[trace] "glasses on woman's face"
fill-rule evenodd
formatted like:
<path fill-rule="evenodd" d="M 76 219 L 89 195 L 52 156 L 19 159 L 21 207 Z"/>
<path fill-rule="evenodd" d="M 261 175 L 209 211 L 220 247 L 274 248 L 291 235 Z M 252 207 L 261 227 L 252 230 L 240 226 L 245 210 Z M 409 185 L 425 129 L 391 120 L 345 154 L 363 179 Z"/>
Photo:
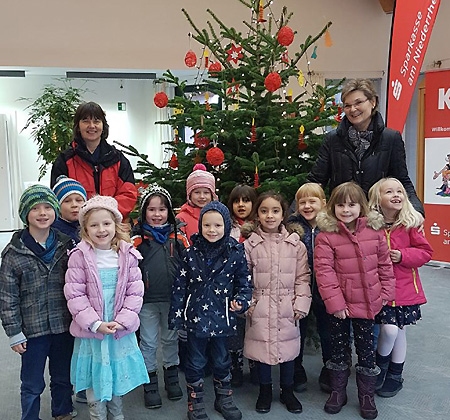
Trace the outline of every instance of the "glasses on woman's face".
<path fill-rule="evenodd" d="M 366 98 L 365 100 L 358 100 L 356 101 L 352 104 L 344 104 L 343 108 L 345 111 L 349 111 L 354 107 L 357 109 L 359 109 L 363 103 L 367 102 L 370 99 Z"/>

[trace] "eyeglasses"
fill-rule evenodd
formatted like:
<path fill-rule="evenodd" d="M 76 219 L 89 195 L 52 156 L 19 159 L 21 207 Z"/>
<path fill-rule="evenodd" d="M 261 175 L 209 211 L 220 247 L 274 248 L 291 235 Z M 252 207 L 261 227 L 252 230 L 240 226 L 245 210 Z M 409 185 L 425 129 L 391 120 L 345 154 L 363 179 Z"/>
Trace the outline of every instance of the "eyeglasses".
<path fill-rule="evenodd" d="M 346 111 L 348 111 L 352 109 L 352 107 L 359 109 L 361 105 L 369 100 L 367 97 L 365 100 L 358 100 L 352 104 L 345 104 L 343 108 Z"/>

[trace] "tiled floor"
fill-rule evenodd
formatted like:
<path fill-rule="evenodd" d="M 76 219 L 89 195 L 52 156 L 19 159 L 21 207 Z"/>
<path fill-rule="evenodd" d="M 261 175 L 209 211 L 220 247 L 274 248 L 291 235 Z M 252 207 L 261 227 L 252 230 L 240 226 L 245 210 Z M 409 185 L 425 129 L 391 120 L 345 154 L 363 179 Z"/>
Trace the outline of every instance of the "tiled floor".
<path fill-rule="evenodd" d="M 446 420 L 450 418 L 450 269 L 427 266 L 421 269 L 421 275 L 429 302 L 423 306 L 423 320 L 416 326 L 408 327 L 408 352 L 404 375 L 404 389 L 394 398 L 385 399 L 376 397 L 380 420 L 422 420 L 427 419 Z M 331 417 L 322 410 L 326 397 L 319 389 L 317 381 L 321 366 L 320 353 L 308 348 L 304 363 L 309 378 L 307 391 L 298 395 L 303 405 L 303 414 L 290 414 L 278 401 L 278 392 L 275 385 L 274 400 L 270 414 L 257 414 L 254 409 L 258 388 L 247 381 L 243 387 L 235 390 L 235 399 L 243 414 L 243 419 L 322 419 L 345 420 L 360 419 L 358 408 L 354 370 L 350 378 L 348 389 L 349 402 L 340 413 Z M 0 377 L 0 420 L 16 420 L 20 418 L 20 383 L 19 379 L 20 357 L 9 349 L 8 341 L 2 330 L 0 334 L 0 358 L 2 366 Z M 160 389 L 163 400 L 162 408 L 155 410 L 145 409 L 143 405 L 142 389 L 137 389 L 124 397 L 124 412 L 126 420 L 135 420 L 182 419 L 186 418 L 186 397 L 176 402 L 168 401 L 160 382 Z M 213 408 L 214 395 L 211 379 L 207 378 L 205 383 L 206 389 L 206 406 L 211 420 L 223 418 Z M 48 387 L 42 396 L 41 420 L 51 420 Z M 79 420 L 89 420 L 86 405 L 75 403 Z"/>

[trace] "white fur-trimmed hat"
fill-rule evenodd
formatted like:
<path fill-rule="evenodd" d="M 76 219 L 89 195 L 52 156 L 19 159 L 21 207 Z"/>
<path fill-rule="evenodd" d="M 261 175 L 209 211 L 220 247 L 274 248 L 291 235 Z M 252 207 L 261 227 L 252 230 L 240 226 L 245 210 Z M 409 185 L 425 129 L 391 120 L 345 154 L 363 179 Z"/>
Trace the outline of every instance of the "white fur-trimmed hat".
<path fill-rule="evenodd" d="M 121 223 L 123 219 L 122 215 L 118 209 L 118 203 L 116 199 L 110 196 L 106 196 L 96 195 L 83 204 L 79 212 L 79 222 L 81 227 L 83 227 L 85 222 L 85 217 L 88 212 L 93 209 L 104 209 L 110 211 L 114 216 L 114 218 L 117 223 Z"/>

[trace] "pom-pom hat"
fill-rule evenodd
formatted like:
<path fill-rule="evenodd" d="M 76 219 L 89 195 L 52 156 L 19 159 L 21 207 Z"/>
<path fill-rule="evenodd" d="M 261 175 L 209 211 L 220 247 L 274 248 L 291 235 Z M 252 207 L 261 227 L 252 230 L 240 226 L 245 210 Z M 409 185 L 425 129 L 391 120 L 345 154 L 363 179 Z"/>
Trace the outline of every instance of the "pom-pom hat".
<path fill-rule="evenodd" d="M 148 188 L 144 190 L 141 196 L 140 205 L 140 214 L 141 222 L 145 223 L 146 219 L 146 211 L 150 199 L 153 195 L 157 195 L 164 196 L 167 200 L 169 205 L 168 212 L 168 222 L 174 225 L 175 221 L 175 215 L 173 211 L 171 195 L 166 189 L 156 184 L 151 184 Z"/>
<path fill-rule="evenodd" d="M 214 175 L 208 172 L 203 164 L 196 164 L 193 169 L 193 171 L 188 177 L 186 183 L 187 199 L 188 203 L 192 204 L 190 199 L 190 195 L 194 189 L 201 188 L 205 188 L 209 189 L 212 195 L 212 200 L 219 200 L 215 192 L 215 180 Z"/>
<path fill-rule="evenodd" d="M 60 204 L 71 194 L 77 194 L 81 196 L 86 202 L 87 198 L 87 194 L 82 184 L 74 179 L 68 177 L 64 175 L 62 175 L 57 178 L 56 183 L 53 188 L 53 191 L 57 197 Z"/>
<path fill-rule="evenodd" d="M 84 227 L 85 221 L 86 223 L 85 217 L 88 212 L 93 209 L 99 210 L 104 209 L 110 211 L 114 215 L 115 223 L 121 223 L 123 219 L 123 215 L 119 212 L 117 200 L 114 197 L 97 195 L 94 196 L 81 206 L 79 213 L 79 222 L 81 227 Z"/>
<path fill-rule="evenodd" d="M 19 217 L 26 227 L 28 223 L 27 217 L 32 208 L 37 205 L 43 203 L 47 203 L 54 209 L 56 218 L 59 216 L 60 208 L 58 200 L 56 196 L 51 189 L 43 185 L 39 184 L 35 184 L 27 188 L 22 194 L 19 205 Z"/>

